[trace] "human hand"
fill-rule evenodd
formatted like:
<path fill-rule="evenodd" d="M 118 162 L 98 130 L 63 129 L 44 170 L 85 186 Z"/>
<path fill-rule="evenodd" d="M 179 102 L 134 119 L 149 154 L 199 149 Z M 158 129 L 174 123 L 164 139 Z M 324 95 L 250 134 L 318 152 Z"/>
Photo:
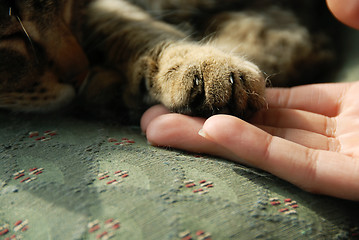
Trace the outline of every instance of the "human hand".
<path fill-rule="evenodd" d="M 359 82 L 353 83 L 321 84 L 302 86 L 289 89 L 267 89 L 268 110 L 260 111 L 252 120 L 253 125 L 229 115 L 216 115 L 207 120 L 168 112 L 162 106 L 156 106 L 147 111 L 143 116 L 141 124 L 143 130 L 146 134 L 148 141 L 157 146 L 169 146 L 194 152 L 201 152 L 220 156 L 236 162 L 243 163 L 265 170 L 308 191 L 353 200 L 359 200 Z M 202 137 L 196 133 L 201 129 Z"/>

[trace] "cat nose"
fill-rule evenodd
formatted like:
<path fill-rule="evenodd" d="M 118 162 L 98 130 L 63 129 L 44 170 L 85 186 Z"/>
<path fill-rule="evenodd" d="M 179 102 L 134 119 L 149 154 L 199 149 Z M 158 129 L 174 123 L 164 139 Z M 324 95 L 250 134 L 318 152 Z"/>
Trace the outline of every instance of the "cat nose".
<path fill-rule="evenodd" d="M 69 56 L 65 54 L 58 58 L 55 62 L 56 67 L 56 71 L 60 78 L 62 82 L 66 83 L 70 83 L 72 85 L 76 88 L 80 88 L 83 83 L 84 83 L 89 71 L 88 61 L 86 57 L 82 52 L 82 48 L 74 51 L 73 55 Z M 69 51 L 74 50 L 72 47 Z"/>
<path fill-rule="evenodd" d="M 50 51 L 58 73 L 62 80 L 75 86 L 80 86 L 88 72 L 89 67 L 89 63 L 87 57 L 84 52 L 82 48 L 73 35 L 68 36 L 62 38 L 56 49 L 52 48 Z"/>
<path fill-rule="evenodd" d="M 54 72 L 63 83 L 67 83 L 72 85 L 75 87 L 80 87 L 84 80 L 88 72 L 89 66 L 89 62 L 80 44 L 74 35 L 73 35 L 68 26 L 63 23 L 61 23 L 54 25 L 41 35 L 41 38 L 34 37 L 35 41 L 37 42 L 46 49 L 47 56 L 49 60 L 53 63 L 52 66 Z"/>

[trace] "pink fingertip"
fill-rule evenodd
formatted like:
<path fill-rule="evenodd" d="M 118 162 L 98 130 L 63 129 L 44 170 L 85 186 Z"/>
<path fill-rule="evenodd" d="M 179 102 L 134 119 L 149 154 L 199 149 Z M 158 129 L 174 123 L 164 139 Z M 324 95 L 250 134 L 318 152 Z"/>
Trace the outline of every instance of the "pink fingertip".
<path fill-rule="evenodd" d="M 144 113 L 141 119 L 140 125 L 142 130 L 145 135 L 147 130 L 147 129 L 152 120 L 161 115 L 163 115 L 169 113 L 169 112 L 164 106 L 160 105 L 157 105 L 152 107 Z"/>

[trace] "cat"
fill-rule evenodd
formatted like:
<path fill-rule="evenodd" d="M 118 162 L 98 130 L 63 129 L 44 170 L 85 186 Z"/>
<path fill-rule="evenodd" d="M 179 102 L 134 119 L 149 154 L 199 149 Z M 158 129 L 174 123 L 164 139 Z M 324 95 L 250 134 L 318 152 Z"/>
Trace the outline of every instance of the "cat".
<path fill-rule="evenodd" d="M 296 16 L 288 6 L 286 1 L 184 0 L 32 0 L 5 0 L 0 3 L 0 108 L 18 111 L 50 111 L 79 102 L 90 111 L 96 112 L 109 105 L 113 114 L 124 114 L 128 111 L 140 113 L 153 104 L 161 103 L 171 111 L 190 115 L 206 117 L 219 113 L 226 113 L 245 118 L 266 106 L 265 91 L 269 81 L 275 86 L 288 86 L 299 80 L 299 84 L 305 83 L 303 79 L 315 78 L 323 74 L 320 70 L 333 63 L 335 56 L 329 37 L 315 28 L 308 27 L 301 16 L 309 16 L 314 13 L 317 18 L 324 18 L 317 11 L 318 1 L 303 1 L 289 5 L 301 5 Z"/>

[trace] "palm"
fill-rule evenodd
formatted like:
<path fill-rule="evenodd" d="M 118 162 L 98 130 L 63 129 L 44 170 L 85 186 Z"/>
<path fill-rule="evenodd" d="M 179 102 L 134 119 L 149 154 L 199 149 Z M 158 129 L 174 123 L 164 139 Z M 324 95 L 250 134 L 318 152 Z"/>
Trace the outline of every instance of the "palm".
<path fill-rule="evenodd" d="M 355 157 L 359 157 L 359 99 L 358 95 L 359 91 L 359 84 L 357 83 L 352 85 L 352 86 L 343 99 L 341 105 L 338 116 L 336 117 L 337 125 L 335 137 L 338 141 L 340 145 L 339 151 L 344 154 Z"/>
<path fill-rule="evenodd" d="M 258 114 L 252 119 L 252 123 L 273 135 L 287 139 L 313 149 L 319 149 L 337 152 L 350 156 L 355 157 L 359 156 L 359 98 L 357 97 L 359 90 L 359 82 L 355 83 L 318 85 L 305 86 L 291 89 L 277 89 L 269 90 L 268 97 L 269 109 Z"/>
<path fill-rule="evenodd" d="M 251 120 L 252 125 L 230 115 L 216 115 L 206 120 L 178 114 L 169 114 L 167 110 L 160 106 L 154 107 L 144 114 L 142 121 L 142 129 L 146 132 L 147 138 L 153 145 L 168 146 L 195 152 L 200 152 L 212 154 L 260 168 L 272 173 L 308 191 L 349 199 L 359 200 L 359 97 L 359 82 L 354 83 L 308 85 L 290 89 L 269 89 L 267 93 L 268 109 L 260 112 Z M 196 133 L 202 128 L 202 138 Z"/>

